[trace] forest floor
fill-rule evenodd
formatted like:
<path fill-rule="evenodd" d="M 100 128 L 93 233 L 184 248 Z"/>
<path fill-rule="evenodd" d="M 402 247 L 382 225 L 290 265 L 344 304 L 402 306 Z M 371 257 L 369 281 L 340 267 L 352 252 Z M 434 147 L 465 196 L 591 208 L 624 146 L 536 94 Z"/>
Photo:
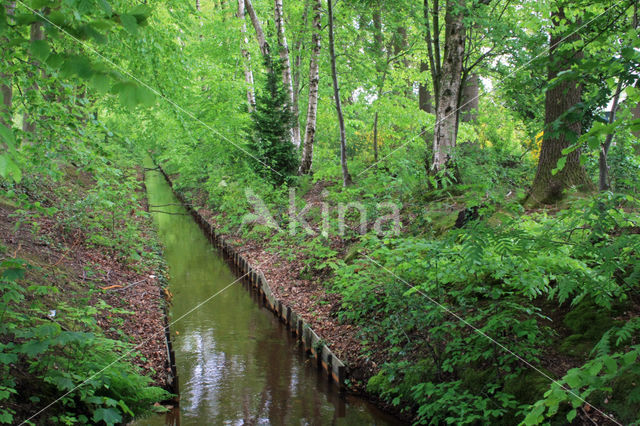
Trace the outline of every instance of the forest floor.
<path fill-rule="evenodd" d="M 34 285 L 45 285 L 57 288 L 59 293 L 44 296 L 46 305 L 51 309 L 50 321 L 56 321 L 56 306 L 97 306 L 96 322 L 107 337 L 133 344 L 138 354 L 130 360 L 142 369 L 143 374 L 153 379 L 155 385 L 166 388 L 170 372 L 168 364 L 164 330 L 164 312 L 165 301 L 160 281 L 161 271 L 145 270 L 128 262 L 112 248 L 92 244 L 87 241 L 89 234 L 77 229 L 72 236 L 65 232 L 56 217 L 26 213 L 28 221 L 20 221 L 26 214 L 18 211 L 11 203 L 0 200 L 0 240 L 4 253 L 27 261 L 33 267 L 27 273 L 25 282 Z M 145 234 L 143 238 L 155 238 L 150 216 L 131 215 Z M 74 186 L 76 191 L 78 184 L 68 179 L 64 185 Z"/>

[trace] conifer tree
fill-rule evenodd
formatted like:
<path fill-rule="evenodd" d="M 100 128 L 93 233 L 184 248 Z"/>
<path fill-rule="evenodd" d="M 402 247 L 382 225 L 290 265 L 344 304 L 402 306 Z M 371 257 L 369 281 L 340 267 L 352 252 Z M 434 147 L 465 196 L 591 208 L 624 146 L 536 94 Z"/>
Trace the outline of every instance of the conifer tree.
<path fill-rule="evenodd" d="M 281 79 L 282 65 L 279 59 L 266 56 L 265 63 L 266 73 L 264 87 L 257 94 L 255 110 L 252 115 L 253 121 L 253 139 L 251 145 L 254 154 L 262 163 L 254 162 L 255 166 L 258 173 L 268 178 L 278 185 L 284 183 L 288 178 L 296 173 L 297 167 L 297 155 L 295 146 L 290 143 L 290 130 L 293 117 L 289 105 L 287 93 Z"/>

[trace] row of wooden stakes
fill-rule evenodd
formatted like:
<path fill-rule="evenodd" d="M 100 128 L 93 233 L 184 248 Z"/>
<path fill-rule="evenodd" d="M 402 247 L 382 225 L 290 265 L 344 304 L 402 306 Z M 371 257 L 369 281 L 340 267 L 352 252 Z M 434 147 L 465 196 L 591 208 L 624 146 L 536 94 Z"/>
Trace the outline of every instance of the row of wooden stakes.
<path fill-rule="evenodd" d="M 274 313 L 301 342 L 306 353 L 316 362 L 317 366 L 325 371 L 330 379 L 334 381 L 342 389 L 344 385 L 345 375 L 345 364 L 338 359 L 307 323 L 289 306 L 285 304 L 272 293 L 270 286 L 262 271 L 255 269 L 236 249 L 217 233 L 213 225 L 209 222 L 187 202 L 181 194 L 174 190 L 174 194 L 183 204 L 205 233 L 212 244 L 218 249 L 225 260 L 231 267 L 234 273 L 253 289 L 263 301 L 265 306 Z M 169 184 L 173 189 L 172 181 L 163 169 L 159 168 Z"/>

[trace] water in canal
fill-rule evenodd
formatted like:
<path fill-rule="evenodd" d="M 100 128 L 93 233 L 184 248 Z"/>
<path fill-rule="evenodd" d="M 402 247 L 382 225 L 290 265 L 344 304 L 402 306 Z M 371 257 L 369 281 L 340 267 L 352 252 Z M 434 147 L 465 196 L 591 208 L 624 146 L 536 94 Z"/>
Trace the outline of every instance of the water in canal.
<path fill-rule="evenodd" d="M 260 306 L 256 298 L 238 282 L 214 297 L 201 307 L 190 312 L 193 308 L 236 280 L 228 267 L 217 254 L 193 219 L 179 203 L 161 174 L 156 171 L 148 171 L 146 179 L 149 202 L 152 206 L 153 216 L 163 243 L 170 276 L 170 290 L 173 295 L 170 322 L 179 379 L 180 395 L 179 413 L 140 420 L 137 425 L 275 424 L 280 425 L 325 424 L 351 425 L 368 424 L 395 424 L 394 420 L 363 400 L 339 395 L 335 386 L 329 384 L 326 376 L 311 365 L 285 327 L 272 313 Z"/>

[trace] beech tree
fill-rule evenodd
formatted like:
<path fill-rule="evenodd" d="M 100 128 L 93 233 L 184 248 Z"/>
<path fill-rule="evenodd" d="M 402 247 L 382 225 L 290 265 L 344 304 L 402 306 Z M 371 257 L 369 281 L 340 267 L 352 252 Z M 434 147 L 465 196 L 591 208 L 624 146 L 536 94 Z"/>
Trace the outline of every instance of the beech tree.
<path fill-rule="evenodd" d="M 580 82 L 567 79 L 559 79 L 547 89 L 545 97 L 545 130 L 536 175 L 526 201 L 536 203 L 551 203 L 561 198 L 564 190 L 573 186 L 583 189 L 593 189 L 593 185 L 587 176 L 583 166 L 580 162 L 581 149 L 576 149 L 565 156 L 562 152 L 576 141 L 582 131 L 581 116 L 576 110 L 581 101 L 582 87 Z M 570 69 L 572 63 L 582 57 L 582 52 L 575 46 L 580 37 L 580 35 L 566 28 L 572 28 L 575 23 L 568 20 L 563 7 L 559 6 L 552 12 L 551 19 L 553 26 L 550 36 L 550 43 L 548 67 L 548 81 L 553 82 L 560 72 Z"/>

